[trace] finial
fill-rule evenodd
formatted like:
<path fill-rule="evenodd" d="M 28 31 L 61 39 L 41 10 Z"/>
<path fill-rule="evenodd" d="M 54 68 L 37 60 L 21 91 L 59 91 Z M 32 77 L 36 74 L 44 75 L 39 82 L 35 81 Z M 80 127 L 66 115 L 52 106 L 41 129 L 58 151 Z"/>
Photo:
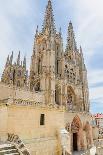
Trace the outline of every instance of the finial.
<path fill-rule="evenodd" d="M 71 21 L 70 19 L 69 26 L 70 27 L 73 29 L 73 26 Z"/>
<path fill-rule="evenodd" d="M 50 2 L 51 4 L 51 0 L 48 0 L 48 4 Z"/>

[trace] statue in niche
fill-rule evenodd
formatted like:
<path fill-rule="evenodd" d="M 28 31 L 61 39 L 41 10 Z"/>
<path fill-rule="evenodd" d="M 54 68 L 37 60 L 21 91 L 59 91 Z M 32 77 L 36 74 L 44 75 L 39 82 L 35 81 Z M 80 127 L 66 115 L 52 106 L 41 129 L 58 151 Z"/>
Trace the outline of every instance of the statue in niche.
<path fill-rule="evenodd" d="M 68 109 L 70 110 L 73 110 L 73 101 L 72 96 L 69 92 L 67 100 Z"/>

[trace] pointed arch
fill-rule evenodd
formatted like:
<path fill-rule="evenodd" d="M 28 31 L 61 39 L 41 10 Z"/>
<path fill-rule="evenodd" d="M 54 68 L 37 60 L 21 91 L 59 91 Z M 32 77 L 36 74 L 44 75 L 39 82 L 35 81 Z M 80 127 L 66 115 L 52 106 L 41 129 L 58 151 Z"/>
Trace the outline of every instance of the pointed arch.
<path fill-rule="evenodd" d="M 71 131 L 74 133 L 78 133 L 79 131 L 82 127 L 82 123 L 78 115 L 76 115 L 73 119 L 71 126 Z"/>

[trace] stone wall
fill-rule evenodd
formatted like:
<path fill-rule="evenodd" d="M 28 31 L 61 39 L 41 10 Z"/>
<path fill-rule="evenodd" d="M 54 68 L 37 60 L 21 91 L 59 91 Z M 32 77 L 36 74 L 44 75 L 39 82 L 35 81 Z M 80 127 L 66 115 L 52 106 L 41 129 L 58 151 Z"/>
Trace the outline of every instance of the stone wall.
<path fill-rule="evenodd" d="M 7 107 L 5 106 L 0 105 L 0 141 L 4 141 L 7 137 L 6 138 L 7 130 L 7 124 L 8 116 Z M 2 135 L 2 136 L 1 137 L 1 135 Z"/>

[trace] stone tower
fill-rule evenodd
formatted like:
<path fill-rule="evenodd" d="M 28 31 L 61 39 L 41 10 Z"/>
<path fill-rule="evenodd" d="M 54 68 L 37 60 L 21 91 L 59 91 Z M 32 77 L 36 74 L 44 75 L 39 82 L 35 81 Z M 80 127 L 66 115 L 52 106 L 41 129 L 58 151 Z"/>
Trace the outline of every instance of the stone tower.
<path fill-rule="evenodd" d="M 67 109 L 70 110 L 85 111 L 89 111 L 88 91 L 87 74 L 86 67 L 85 67 L 83 55 L 81 47 L 80 46 L 80 50 L 77 49 L 73 27 L 72 23 L 70 21 L 68 28 L 67 41 L 67 45 L 64 53 L 63 48 L 63 42 L 62 40 L 61 27 L 59 32 L 57 32 L 55 25 L 51 0 L 48 0 L 48 3 L 46 9 L 43 25 L 41 32 L 39 32 L 38 27 L 37 25 L 37 28 L 34 40 L 34 45 L 33 52 L 31 60 L 30 77 L 30 90 L 33 91 L 40 91 L 44 92 L 45 99 L 45 103 L 48 104 L 52 104 L 66 106 Z"/>
<path fill-rule="evenodd" d="M 54 104 L 55 100 L 55 79 L 57 76 L 61 77 L 63 76 L 63 72 L 61 67 L 62 65 L 63 46 L 62 41 L 61 32 L 57 33 L 55 26 L 53 14 L 52 9 L 52 5 L 50 0 L 49 0 L 47 5 L 44 20 L 43 27 L 41 32 L 38 32 L 38 26 L 37 28 L 35 37 L 34 41 L 34 45 L 33 54 L 31 60 L 30 79 L 30 88 L 33 92 L 33 90 L 38 91 L 44 91 L 45 95 L 45 102 L 51 104 L 51 103 Z"/>
<path fill-rule="evenodd" d="M 75 98 L 73 102 L 72 100 L 73 98 L 72 94 L 70 97 L 70 93 L 71 94 L 73 93 L 69 91 L 68 96 L 70 99 L 67 100 L 67 103 L 69 103 L 69 108 L 73 110 L 85 111 L 89 111 L 89 93 L 88 89 L 87 74 L 86 67 L 85 67 L 83 55 L 82 49 L 80 46 L 80 50 L 77 49 L 77 45 L 76 44 L 74 32 L 72 23 L 70 21 L 68 28 L 67 44 L 65 52 L 65 76 L 67 77 L 67 81 L 69 85 L 73 88 L 74 86 L 74 91 L 76 91 Z M 74 102 L 74 107 L 73 104 L 70 104 Z M 70 102 L 71 99 L 72 102 L 71 102 Z"/>
<path fill-rule="evenodd" d="M 4 71 L 3 72 L 1 79 L 1 83 L 2 82 L 9 85 L 13 85 L 17 87 L 25 87 L 27 84 L 27 77 L 26 62 L 26 58 L 25 56 L 23 61 L 24 62 L 20 61 L 20 50 L 17 58 L 17 60 L 14 64 L 13 61 L 13 51 L 10 57 L 8 55 Z"/>

